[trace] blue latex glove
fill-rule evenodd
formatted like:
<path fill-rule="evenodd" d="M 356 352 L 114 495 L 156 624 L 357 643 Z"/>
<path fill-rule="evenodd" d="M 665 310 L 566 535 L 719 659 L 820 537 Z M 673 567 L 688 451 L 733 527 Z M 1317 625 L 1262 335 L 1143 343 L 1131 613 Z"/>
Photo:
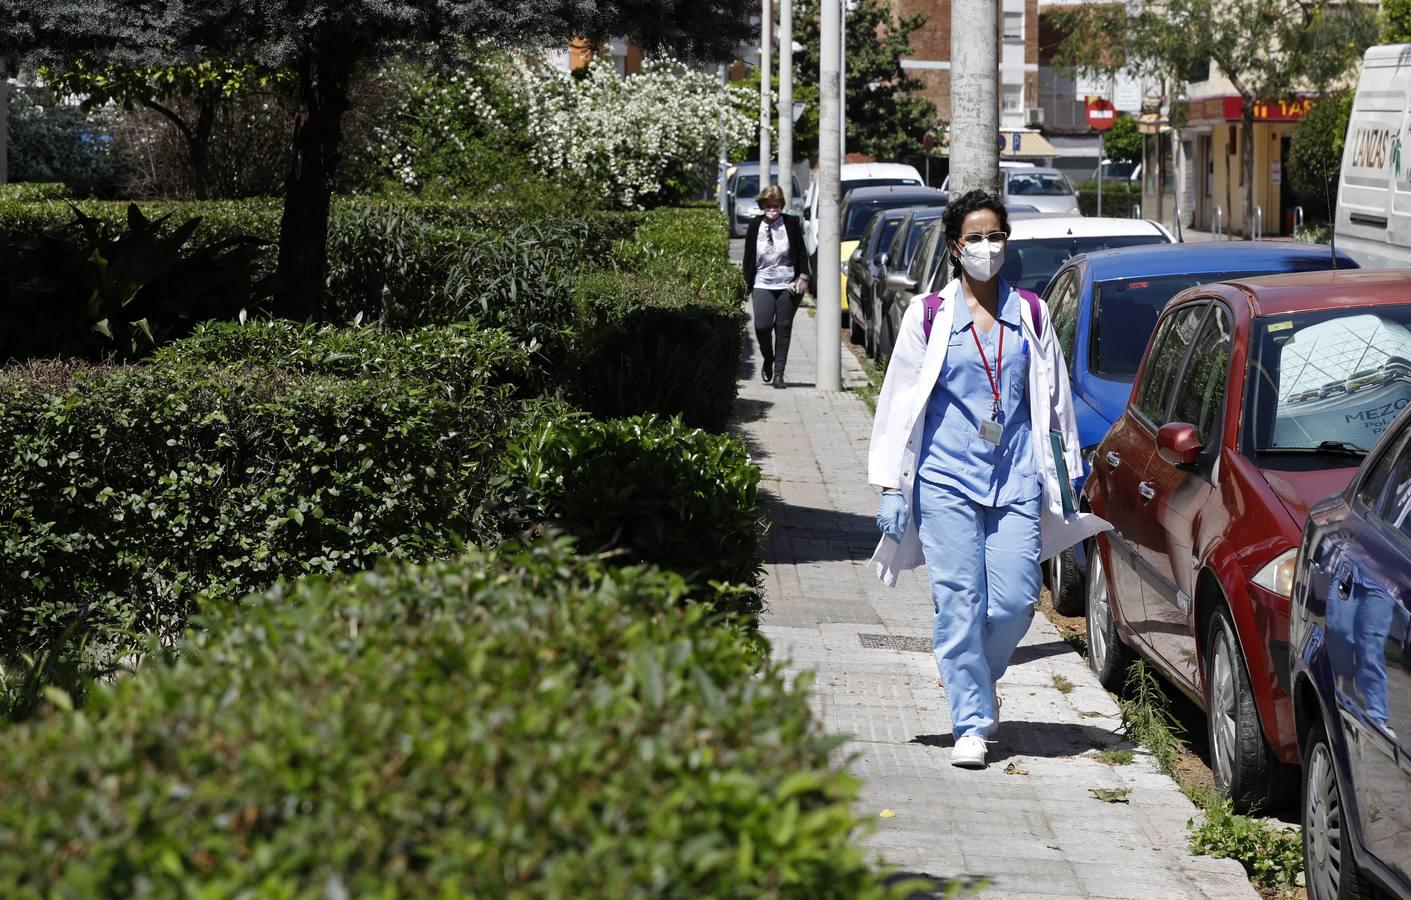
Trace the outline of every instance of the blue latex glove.
<path fill-rule="evenodd" d="M 902 493 L 884 493 L 881 498 L 876 518 L 876 522 L 879 529 L 885 536 L 899 542 L 906 529 L 908 521 L 908 512 Z"/>

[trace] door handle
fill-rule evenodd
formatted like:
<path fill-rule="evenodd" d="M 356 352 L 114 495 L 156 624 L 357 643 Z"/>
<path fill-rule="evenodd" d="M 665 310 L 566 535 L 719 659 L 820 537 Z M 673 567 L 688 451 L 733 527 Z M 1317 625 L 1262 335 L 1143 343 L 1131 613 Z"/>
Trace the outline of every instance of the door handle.
<path fill-rule="evenodd" d="M 1155 489 L 1151 482 L 1141 482 L 1138 486 L 1138 491 L 1144 501 L 1149 501 L 1155 497 Z"/>
<path fill-rule="evenodd" d="M 1120 455 L 1114 451 L 1106 454 L 1105 459 L 1110 469 L 1116 469 L 1120 464 Z"/>

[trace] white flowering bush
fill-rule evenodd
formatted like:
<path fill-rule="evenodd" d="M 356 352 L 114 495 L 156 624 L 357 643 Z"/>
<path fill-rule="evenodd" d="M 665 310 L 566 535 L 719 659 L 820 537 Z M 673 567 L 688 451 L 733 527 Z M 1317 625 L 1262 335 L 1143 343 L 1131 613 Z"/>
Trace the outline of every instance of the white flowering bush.
<path fill-rule="evenodd" d="M 757 100 L 738 88 L 726 88 L 710 73 L 694 70 L 668 58 L 647 63 L 640 74 L 621 78 L 609 62 L 595 62 L 581 76 L 524 64 L 518 65 L 517 94 L 526 115 L 532 162 L 539 171 L 576 187 L 604 205 L 633 208 L 681 199 L 714 181 L 717 150 L 723 137 L 727 148 L 745 141 L 754 127 L 746 109 Z"/>
<path fill-rule="evenodd" d="M 21 88 L 13 92 L 8 113 L 9 135 L 9 178 L 17 182 L 63 182 L 77 195 L 111 196 L 116 194 L 131 164 L 115 143 L 114 134 L 120 123 L 121 109 L 111 103 L 86 110 L 75 101 L 70 102 L 43 88 Z"/>

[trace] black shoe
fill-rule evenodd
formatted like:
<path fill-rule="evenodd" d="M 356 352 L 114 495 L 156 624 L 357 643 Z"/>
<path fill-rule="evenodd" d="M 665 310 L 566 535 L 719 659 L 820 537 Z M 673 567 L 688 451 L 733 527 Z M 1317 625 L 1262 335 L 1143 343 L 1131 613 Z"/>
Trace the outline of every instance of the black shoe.
<path fill-rule="evenodd" d="M 762 366 L 762 379 L 764 383 L 770 383 L 773 378 L 773 360 L 765 360 Z"/>
<path fill-rule="evenodd" d="M 777 389 L 785 389 L 787 385 L 784 377 L 784 373 L 780 370 L 772 380 L 773 386 Z"/>

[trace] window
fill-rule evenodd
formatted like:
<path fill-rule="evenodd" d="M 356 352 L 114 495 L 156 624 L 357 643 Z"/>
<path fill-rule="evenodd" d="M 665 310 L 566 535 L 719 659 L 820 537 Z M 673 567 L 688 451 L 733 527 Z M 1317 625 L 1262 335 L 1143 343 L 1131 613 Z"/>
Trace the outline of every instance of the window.
<path fill-rule="evenodd" d="M 874 254 L 874 263 L 882 254 L 887 252 L 898 229 L 902 220 L 898 218 L 892 217 L 883 220 L 880 229 L 880 234 L 875 242 Z"/>
<path fill-rule="evenodd" d="M 1079 311 L 1078 300 L 1078 269 L 1074 268 L 1060 274 L 1051 285 L 1046 297 L 1049 306 L 1052 325 L 1065 358 L 1070 364 L 1074 358 L 1074 351 Z"/>
<path fill-rule="evenodd" d="M 1215 431 L 1223 407 L 1232 342 L 1231 324 L 1228 312 L 1220 305 L 1213 305 L 1194 342 L 1194 346 L 1182 375 L 1176 382 L 1177 386 L 1170 421 L 1184 422 L 1194 425 L 1201 445 L 1208 444 Z"/>
<path fill-rule="evenodd" d="M 1208 308 L 1204 303 L 1181 308 L 1159 325 L 1143 376 L 1142 384 L 1138 393 L 1138 409 L 1155 427 L 1165 424 L 1170 393 L 1182 360 L 1200 323 L 1201 317 Z"/>
<path fill-rule="evenodd" d="M 1006 44 L 1022 44 L 1024 39 L 1024 10 L 1006 10 L 1003 14 L 1003 39 Z"/>
<path fill-rule="evenodd" d="M 1367 472 L 1356 492 L 1356 498 L 1363 507 L 1376 508 L 1393 469 L 1397 469 L 1404 480 L 1406 476 L 1406 449 L 1411 430 L 1407 431 L 1384 451 Z M 1395 517 L 1389 509 L 1380 517 L 1395 522 Z"/>
<path fill-rule="evenodd" d="M 1002 275 L 1012 286 L 1043 294 L 1053 275 L 1071 258 L 1079 254 L 1122 247 L 1164 243 L 1169 242 L 1165 236 L 1154 231 L 1149 235 L 1102 236 L 1022 239 L 1012 238 L 1008 241 Z"/>
<path fill-rule="evenodd" d="M 1407 453 L 1404 443 L 1384 497 L 1378 516 L 1402 533 L 1406 537 L 1411 538 L 1411 454 Z"/>
<path fill-rule="evenodd" d="M 1017 112 L 1023 107 L 1023 86 L 1018 84 L 1005 84 L 1003 87 L 1003 109 L 1007 112 Z"/>
<path fill-rule="evenodd" d="M 908 277 L 919 286 L 922 284 L 926 265 L 941 232 L 939 229 L 925 232 L 920 245 L 911 257 Z"/>

